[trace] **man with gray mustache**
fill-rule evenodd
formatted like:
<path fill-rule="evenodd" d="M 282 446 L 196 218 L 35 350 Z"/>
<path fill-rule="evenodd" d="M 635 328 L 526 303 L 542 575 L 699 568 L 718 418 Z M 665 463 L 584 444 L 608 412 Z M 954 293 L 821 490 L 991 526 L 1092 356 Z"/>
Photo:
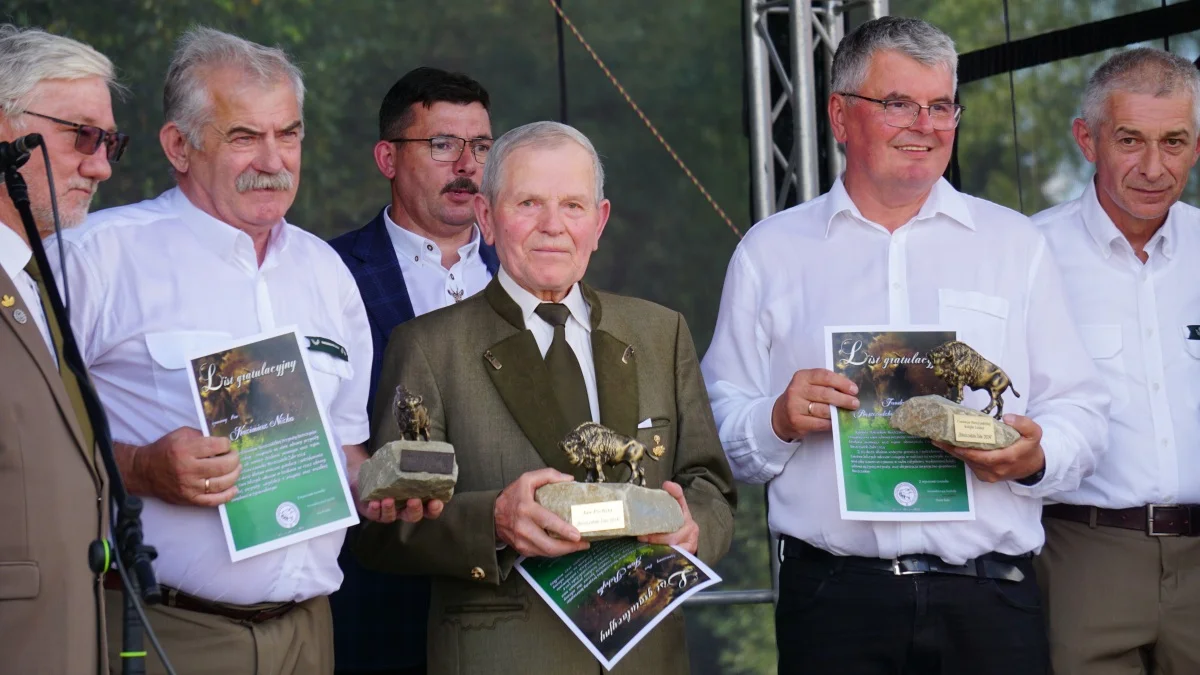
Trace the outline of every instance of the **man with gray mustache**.
<path fill-rule="evenodd" d="M 227 552 L 218 506 L 235 498 L 242 465 L 227 438 L 205 437 L 198 429 L 189 381 L 187 355 L 278 328 L 293 326 L 316 347 L 336 347 L 307 352 L 310 375 L 354 488 L 368 433 L 367 396 L 372 350 L 366 312 L 353 277 L 327 243 L 284 220 L 299 187 L 303 127 L 303 76 L 284 53 L 208 28 L 194 28 L 181 38 L 164 83 L 164 124 L 158 136 L 178 186 L 154 199 L 93 214 L 82 227 L 65 233 L 62 266 L 72 282 L 72 325 L 110 420 L 118 464 L 130 492 L 143 496 L 145 538 L 159 553 L 154 565 L 164 592 L 165 604 L 146 608 L 151 623 L 178 673 L 330 674 L 333 670 L 333 632 L 328 597 L 343 579 L 337 563 L 344 529 L 234 563 Z M 110 590 L 106 601 L 110 628 L 120 631 L 121 595 Z M 109 636 L 113 672 L 120 668 L 119 632 Z M 379 518 L 382 504 L 359 504 L 362 516 Z M 146 660 L 150 674 L 164 669 L 152 651 Z"/>

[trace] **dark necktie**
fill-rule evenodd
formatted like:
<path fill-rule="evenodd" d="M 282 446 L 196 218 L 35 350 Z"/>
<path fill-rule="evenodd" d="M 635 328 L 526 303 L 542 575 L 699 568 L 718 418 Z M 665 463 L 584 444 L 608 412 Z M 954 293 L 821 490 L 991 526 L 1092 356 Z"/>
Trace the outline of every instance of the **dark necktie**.
<path fill-rule="evenodd" d="M 43 311 L 59 361 L 59 370 L 64 387 L 84 437 L 85 448 L 90 449 L 94 447 L 94 433 L 84 405 L 79 383 L 72 370 L 63 363 L 64 346 L 61 329 L 52 310 L 47 288 L 33 259 L 24 268 L 37 284 Z"/>
<path fill-rule="evenodd" d="M 591 420 L 591 410 L 586 387 L 579 361 L 566 339 L 565 325 L 571 311 L 564 305 L 556 303 L 541 303 L 534 312 L 554 328 L 553 339 L 545 357 L 545 362 L 551 377 L 551 382 L 567 423 L 573 429 L 582 422 Z"/>

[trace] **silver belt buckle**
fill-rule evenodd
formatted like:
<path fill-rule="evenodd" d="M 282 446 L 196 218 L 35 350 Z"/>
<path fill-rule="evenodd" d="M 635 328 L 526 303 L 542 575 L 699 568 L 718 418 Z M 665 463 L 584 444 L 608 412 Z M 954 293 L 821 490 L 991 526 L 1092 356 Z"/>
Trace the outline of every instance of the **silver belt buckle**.
<path fill-rule="evenodd" d="M 899 558 L 894 558 L 891 562 L 891 571 L 896 576 L 904 576 L 922 574 L 922 570 L 908 570 L 902 568 Z"/>
<path fill-rule="evenodd" d="M 1147 504 L 1147 511 L 1146 534 L 1152 537 L 1160 537 L 1181 536 L 1177 533 L 1161 533 L 1155 531 L 1155 512 L 1159 509 L 1177 509 L 1184 508 L 1176 504 Z"/>

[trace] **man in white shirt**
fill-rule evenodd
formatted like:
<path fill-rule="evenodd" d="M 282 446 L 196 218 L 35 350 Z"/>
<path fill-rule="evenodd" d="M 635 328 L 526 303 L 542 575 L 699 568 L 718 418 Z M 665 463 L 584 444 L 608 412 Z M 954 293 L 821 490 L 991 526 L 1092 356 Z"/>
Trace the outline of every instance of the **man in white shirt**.
<path fill-rule="evenodd" d="M 1082 115 L 1072 126 L 1076 141 L 1096 172 L 1079 198 L 1034 216 L 1063 271 L 1071 312 L 1079 324 L 1084 343 L 1112 397 L 1108 451 L 1095 473 L 1074 490 L 1054 496 L 1044 510 L 1047 543 L 1037 561 L 1047 600 L 1052 661 L 1057 675 L 1105 673 L 1200 673 L 1200 400 L 1200 210 L 1178 201 L 1200 151 L 1200 71 L 1186 59 L 1160 50 L 1139 48 L 1114 55 L 1091 76 L 1084 93 Z"/>
<path fill-rule="evenodd" d="M 111 423 L 119 467 L 131 493 L 143 495 L 146 543 L 157 547 L 156 572 L 164 590 L 164 605 L 147 608 L 151 622 L 178 673 L 329 674 L 333 669 L 332 629 L 327 596 L 339 587 L 342 576 L 336 561 L 345 533 L 337 531 L 233 563 L 227 551 L 217 506 L 234 498 L 241 465 L 227 438 L 205 437 L 198 431 L 186 360 L 188 354 L 276 328 L 295 326 L 302 334 L 342 348 L 308 352 L 312 376 L 335 441 L 345 452 L 352 487 L 365 452 L 367 379 L 372 355 L 365 310 L 352 277 L 328 244 L 283 219 L 295 196 L 300 170 L 304 88 L 301 73 L 282 53 L 209 28 L 194 28 L 181 38 L 164 85 L 165 119 L 159 139 L 179 185 L 155 199 L 94 214 L 83 227 L 65 233 L 62 266 L 72 282 L 72 324 Z M 120 669 L 120 595 L 108 597 L 110 658 L 114 673 Z M 395 507 L 376 503 L 358 506 L 365 517 L 395 519 Z M 150 673 L 163 671 L 153 651 L 146 660 Z"/>
<path fill-rule="evenodd" d="M 80 381 L 61 360 L 61 327 L 42 299 L 50 298 L 40 270 L 32 260 L 31 246 L 54 232 L 49 186 L 40 147 L 20 170 L 26 182 L 37 235 L 31 243 L 8 190 L 0 187 L 0 357 L 4 370 L 4 384 L 0 388 L 0 568 L 0 653 L 6 673 L 86 673 L 105 667 L 101 588 L 85 554 L 91 542 L 108 537 L 107 475 L 95 447 L 93 431 L 78 394 Z M 81 224 L 98 184 L 111 176 L 110 163 L 119 159 L 128 137 L 115 131 L 110 89 L 116 86 L 111 61 L 88 45 L 36 29 L 24 29 L 0 24 L 0 141 L 8 143 L 33 132 L 41 135 L 48 151 L 63 227 Z"/>
<path fill-rule="evenodd" d="M 947 165 L 961 108 L 954 103 L 957 59 L 951 39 L 919 19 L 886 17 L 864 24 L 842 40 L 835 55 L 828 113 L 837 140 L 845 145 L 847 169 L 827 194 L 759 222 L 738 246 L 729 265 L 714 338 L 702 364 L 724 448 L 737 479 L 769 485 L 770 528 L 784 539 L 776 622 L 780 672 L 857 673 L 1033 674 L 1046 672 L 1048 652 L 1030 554 L 1042 547 L 1041 496 L 1075 486 L 1091 471 L 1105 437 L 1107 400 L 1066 311 L 1059 275 L 1039 234 L 1021 214 L 955 191 L 941 176 Z M 1007 372 L 1022 397 L 1007 402 L 1004 418 L 1022 437 L 1008 448 L 991 451 L 944 448 L 968 464 L 977 514 L 973 521 L 883 522 L 841 520 L 830 417 L 835 408 L 858 409 L 857 387 L 848 379 L 825 369 L 825 326 L 941 324 Z"/>
<path fill-rule="evenodd" d="M 376 165 L 391 184 L 391 200 L 370 223 L 330 241 L 356 280 L 366 306 L 374 350 L 369 403 L 374 400 L 384 349 L 394 328 L 409 319 L 455 303 L 482 290 L 496 272 L 498 261 L 493 247 L 484 242 L 475 223 L 473 201 L 492 140 L 488 92 L 467 75 L 421 66 L 400 77 L 384 98 L 379 113 L 380 139 L 373 149 Z M 338 675 L 364 675 L 375 673 L 418 675 L 424 672 L 426 623 L 429 603 L 429 579 L 395 575 L 364 569 L 346 548 L 339 560 L 346 577 L 341 589 L 332 596 Z"/>

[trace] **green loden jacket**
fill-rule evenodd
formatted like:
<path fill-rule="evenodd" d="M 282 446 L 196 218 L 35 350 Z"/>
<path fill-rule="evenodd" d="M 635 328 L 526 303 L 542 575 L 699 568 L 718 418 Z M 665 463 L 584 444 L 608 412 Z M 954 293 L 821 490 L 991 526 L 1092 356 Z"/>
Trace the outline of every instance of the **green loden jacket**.
<path fill-rule="evenodd" d="M 550 379 L 532 333 L 525 329 L 520 309 L 495 278 L 484 291 L 456 305 L 417 318 L 396 328 L 388 342 L 375 407 L 371 451 L 400 436 L 390 403 L 398 384 L 423 397 L 431 422 L 430 438 L 453 444 L 459 469 L 456 492 L 438 520 L 385 525 L 365 522 L 356 535 L 353 548 L 365 566 L 386 571 L 433 576 L 427 657 L 430 675 L 540 675 L 602 673 L 604 669 L 512 567 L 517 553 L 497 546 L 492 509 L 500 491 L 524 473 L 549 466 L 574 474 L 558 444 L 569 431 L 551 392 Z M 670 479 L 682 485 L 691 512 L 700 529 L 698 556 L 711 565 L 724 555 L 730 546 L 736 497 L 731 476 L 717 433 L 690 332 L 681 314 L 644 300 L 597 292 L 580 283 L 589 308 L 601 423 L 650 447 L 658 434 L 667 451 L 660 461 L 644 460 L 648 488 Z M 689 673 L 682 612 L 674 612 L 618 664 L 612 675 L 639 673 Z M 626 480 L 629 468 L 623 466 L 609 480 Z M 642 420 L 650 420 L 650 427 L 638 429 Z"/>

